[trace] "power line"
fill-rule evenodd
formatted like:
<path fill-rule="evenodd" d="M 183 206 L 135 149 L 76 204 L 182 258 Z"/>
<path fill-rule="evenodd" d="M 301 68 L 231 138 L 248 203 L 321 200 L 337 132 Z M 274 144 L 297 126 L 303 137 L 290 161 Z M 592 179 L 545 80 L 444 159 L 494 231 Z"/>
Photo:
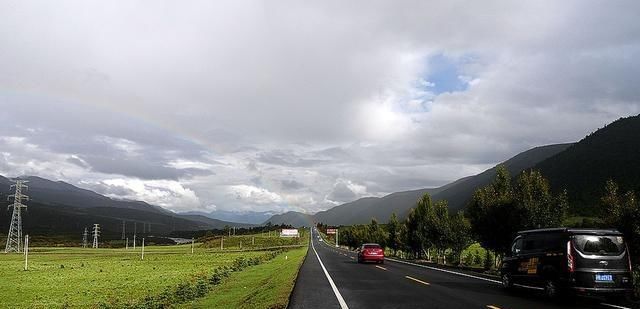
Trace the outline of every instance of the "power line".
<path fill-rule="evenodd" d="M 21 209 L 28 207 L 21 202 L 24 201 L 28 201 L 28 196 L 22 194 L 22 188 L 27 189 L 28 187 L 23 184 L 29 181 L 23 180 L 16 180 L 16 184 L 9 187 L 11 188 L 15 188 L 15 194 L 9 195 L 8 200 L 10 201 L 13 196 L 14 203 L 8 206 L 8 209 L 13 207 L 13 212 L 5 249 L 5 253 L 12 252 L 21 252 L 22 240 L 22 228 Z"/>

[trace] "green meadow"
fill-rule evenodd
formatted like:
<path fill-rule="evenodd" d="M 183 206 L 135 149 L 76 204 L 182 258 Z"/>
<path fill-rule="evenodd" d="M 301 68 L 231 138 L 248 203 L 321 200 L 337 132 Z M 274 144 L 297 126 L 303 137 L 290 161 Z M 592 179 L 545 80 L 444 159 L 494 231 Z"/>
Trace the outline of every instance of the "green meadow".
<path fill-rule="evenodd" d="M 143 261 L 140 247 L 127 249 L 39 248 L 30 248 L 28 270 L 24 270 L 24 254 L 0 254 L 0 308 L 74 308 L 121 307 L 132 306 L 139 303 L 146 297 L 154 297 L 200 278 L 208 278 L 217 268 L 232 267 L 237 259 L 262 259 L 269 263 L 264 257 L 270 251 L 241 251 L 231 247 L 222 251 L 218 248 L 211 248 L 202 244 L 196 244 L 193 254 L 190 244 L 169 246 L 146 246 Z M 258 265 L 249 267 L 238 272 L 247 271 Z"/>

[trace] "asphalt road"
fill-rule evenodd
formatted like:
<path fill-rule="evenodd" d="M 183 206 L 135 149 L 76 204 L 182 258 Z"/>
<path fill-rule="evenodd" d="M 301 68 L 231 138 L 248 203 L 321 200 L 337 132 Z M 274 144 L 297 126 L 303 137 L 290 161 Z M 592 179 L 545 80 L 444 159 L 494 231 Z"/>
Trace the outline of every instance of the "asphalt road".
<path fill-rule="evenodd" d="M 469 277 L 470 274 L 432 269 L 392 261 L 387 259 L 384 265 L 374 264 L 357 264 L 355 253 L 336 248 L 318 240 L 316 231 L 314 231 L 308 254 L 302 266 L 290 300 L 289 308 L 295 309 L 302 308 L 423 308 L 600 308 L 626 308 L 606 304 L 597 299 L 579 297 L 569 301 L 560 302 L 546 300 L 539 291 L 528 289 L 521 289 L 511 292 L 505 291 L 498 281 L 479 277 Z"/>

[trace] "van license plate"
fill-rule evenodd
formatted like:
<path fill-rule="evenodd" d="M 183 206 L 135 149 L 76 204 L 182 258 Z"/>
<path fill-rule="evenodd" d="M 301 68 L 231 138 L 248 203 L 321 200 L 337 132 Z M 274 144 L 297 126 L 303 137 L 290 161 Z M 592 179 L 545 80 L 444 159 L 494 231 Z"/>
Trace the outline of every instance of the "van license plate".
<path fill-rule="evenodd" d="M 595 277 L 595 281 L 600 282 L 613 282 L 613 275 L 611 274 L 596 274 Z"/>

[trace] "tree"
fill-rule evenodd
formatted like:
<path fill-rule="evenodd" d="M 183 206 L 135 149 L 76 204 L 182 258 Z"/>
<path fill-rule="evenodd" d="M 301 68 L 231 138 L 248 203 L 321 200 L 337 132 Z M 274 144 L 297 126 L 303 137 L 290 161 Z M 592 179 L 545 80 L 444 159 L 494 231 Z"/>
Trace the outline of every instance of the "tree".
<path fill-rule="evenodd" d="M 605 186 L 605 194 L 601 199 L 601 217 L 604 223 L 610 227 L 614 227 L 624 234 L 627 243 L 631 252 L 631 256 L 636 264 L 640 263 L 640 204 L 636 197 L 635 192 L 631 191 L 627 191 L 624 195 L 620 196 L 618 185 L 612 180 L 608 180 Z"/>
<path fill-rule="evenodd" d="M 568 208 L 567 194 L 564 190 L 559 196 L 554 197 L 551 192 L 548 182 L 539 171 L 532 170 L 523 172 L 518 178 L 514 192 L 517 209 L 521 216 L 520 223 L 520 228 L 525 229 L 531 229 L 561 226 L 566 216 Z"/>
<path fill-rule="evenodd" d="M 401 246 L 400 224 L 394 211 L 391 216 L 387 224 L 388 237 L 387 242 L 387 246 L 392 249 L 394 256 L 397 251 Z"/>
<path fill-rule="evenodd" d="M 367 241 L 377 243 L 384 247 L 386 243 L 386 234 L 375 218 L 373 218 L 370 223 L 367 227 L 368 237 Z"/>
<path fill-rule="evenodd" d="M 451 235 L 449 215 L 448 212 L 448 205 L 446 201 L 442 200 L 435 203 L 433 207 L 433 215 L 428 216 L 427 224 L 429 225 L 427 237 L 429 241 L 436 249 L 438 258 L 444 254 L 445 250 L 449 247 Z"/>
<path fill-rule="evenodd" d="M 403 250 L 409 252 L 414 257 L 420 257 L 422 254 L 421 250 L 422 244 L 419 237 L 418 238 L 419 232 L 418 220 L 415 207 L 410 211 L 401 230 L 401 238 L 404 245 Z"/>
<path fill-rule="evenodd" d="M 496 176 L 493 183 L 483 188 L 478 189 L 475 193 L 465 212 L 471 224 L 472 233 L 476 236 L 483 247 L 494 251 L 503 253 L 507 251 L 513 238 L 519 227 L 519 215 L 515 207 L 513 197 L 513 191 L 511 185 L 511 178 L 508 171 L 504 165 L 499 165 L 496 172 Z"/>
<path fill-rule="evenodd" d="M 472 244 L 471 231 L 471 226 L 468 220 L 464 216 L 463 212 L 458 212 L 450 217 L 450 239 L 449 237 L 450 246 L 452 250 L 454 258 L 460 263 L 461 255 L 462 251 Z"/>
<path fill-rule="evenodd" d="M 419 247 L 419 254 L 420 256 L 432 247 L 434 243 L 432 235 L 434 226 L 435 218 L 434 208 L 429 194 L 426 193 L 418 200 L 414 215 L 415 225 L 415 237 Z"/>
<path fill-rule="evenodd" d="M 551 193 L 549 184 L 539 171 L 532 170 L 521 173 L 513 186 L 508 171 L 503 165 L 498 165 L 495 181 L 488 186 L 477 190 L 465 212 L 471 223 L 472 231 L 478 238 L 483 247 L 493 250 L 500 255 L 507 252 L 514 236 L 519 230 L 553 227 L 560 226 L 566 217 L 568 206 L 566 191 L 556 196 Z"/>

